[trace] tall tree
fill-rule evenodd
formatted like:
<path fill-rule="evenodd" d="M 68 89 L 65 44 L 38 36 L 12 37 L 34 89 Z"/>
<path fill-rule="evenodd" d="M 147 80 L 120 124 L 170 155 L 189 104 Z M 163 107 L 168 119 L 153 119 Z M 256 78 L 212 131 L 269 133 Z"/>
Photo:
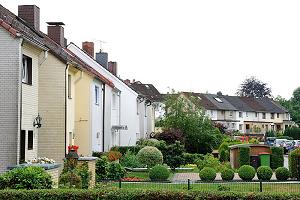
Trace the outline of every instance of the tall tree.
<path fill-rule="evenodd" d="M 271 97 L 271 88 L 267 87 L 267 84 L 259 80 L 252 76 L 252 77 L 245 79 L 237 91 L 237 95 L 241 96 L 250 97 L 262 98 L 263 97 Z"/>

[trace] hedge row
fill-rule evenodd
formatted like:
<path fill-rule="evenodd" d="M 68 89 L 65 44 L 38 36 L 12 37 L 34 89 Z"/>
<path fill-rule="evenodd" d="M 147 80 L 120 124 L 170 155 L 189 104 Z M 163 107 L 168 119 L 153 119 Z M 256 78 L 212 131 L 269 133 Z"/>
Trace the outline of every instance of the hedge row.
<path fill-rule="evenodd" d="M 208 199 L 212 200 L 216 199 L 221 200 L 225 200 L 229 199 L 233 200 L 254 199 L 258 200 L 277 199 L 286 199 L 293 200 L 300 199 L 300 193 L 291 193 L 293 194 L 285 193 L 245 193 L 223 192 L 205 192 L 189 191 L 185 192 L 179 191 L 172 191 L 136 190 L 123 190 L 125 189 L 105 191 L 101 190 L 71 190 L 54 189 L 50 190 L 0 190 L 0 199 L 13 200 L 13 199 L 32 200 L 36 199 L 43 200 L 81 200 L 104 199 L 110 200 L 114 199 L 123 200 L 128 200 L 132 199 L 139 200 L 156 200 L 158 199 L 163 200 L 170 199 L 174 200 L 191 199 Z"/>
<path fill-rule="evenodd" d="M 244 146 L 240 147 L 239 148 L 239 165 L 241 166 L 246 165 L 250 165 L 250 147 Z"/>
<path fill-rule="evenodd" d="M 271 152 L 272 150 L 271 157 L 271 167 L 273 170 L 278 168 L 279 167 L 283 167 L 284 165 L 284 149 L 281 147 L 271 147 Z"/>

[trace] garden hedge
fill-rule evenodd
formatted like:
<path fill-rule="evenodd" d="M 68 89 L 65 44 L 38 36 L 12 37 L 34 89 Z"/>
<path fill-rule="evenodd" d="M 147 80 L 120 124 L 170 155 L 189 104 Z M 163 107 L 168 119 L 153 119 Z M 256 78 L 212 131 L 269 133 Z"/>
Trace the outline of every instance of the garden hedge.
<path fill-rule="evenodd" d="M 246 165 L 250 165 L 250 148 L 246 146 L 243 146 L 239 147 L 239 165 L 241 166 Z"/>
<path fill-rule="evenodd" d="M 128 190 L 120 189 L 106 191 L 100 190 L 71 190 L 53 189 L 51 190 L 0 190 L 0 199 L 12 200 L 14 199 L 31 200 L 35 199 L 44 200 L 92 200 L 97 199 L 110 200 L 114 199 L 123 200 L 128 200 L 132 199 L 141 200 L 158 200 L 156 199 L 165 200 L 169 199 L 176 200 L 188 199 L 191 200 L 198 199 L 221 200 L 225 200 L 229 199 L 234 200 L 240 200 L 253 199 L 257 200 L 278 199 L 284 199 L 295 200 L 300 198 L 300 193 L 255 193 L 251 192 L 247 193 L 223 192 L 215 192 L 179 191 L 174 191 L 142 190 Z"/>
<path fill-rule="evenodd" d="M 298 148 L 294 150 L 289 153 L 288 161 L 289 163 L 289 170 L 291 174 L 291 178 L 296 178 L 298 177 L 300 173 L 297 168 L 297 161 L 298 163 L 297 159 L 299 159 L 300 155 L 300 148 Z"/>
<path fill-rule="evenodd" d="M 273 170 L 278 168 L 279 167 L 283 167 L 284 165 L 284 149 L 281 147 L 271 147 L 271 152 L 272 150 L 271 157 L 271 167 Z"/>

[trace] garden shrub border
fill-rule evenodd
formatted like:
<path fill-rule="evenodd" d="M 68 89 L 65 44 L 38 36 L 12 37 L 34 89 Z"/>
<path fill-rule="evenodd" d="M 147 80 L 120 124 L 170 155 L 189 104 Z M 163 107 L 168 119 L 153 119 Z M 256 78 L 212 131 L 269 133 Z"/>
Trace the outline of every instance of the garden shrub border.
<path fill-rule="evenodd" d="M 239 157 L 238 162 L 239 160 L 239 165 L 240 167 L 244 165 L 250 165 L 250 147 L 246 146 L 242 146 L 240 147 L 239 148 Z"/>
<path fill-rule="evenodd" d="M 284 149 L 281 147 L 271 147 L 271 153 L 272 151 L 270 159 L 271 163 L 270 162 L 271 166 L 270 167 L 274 170 L 278 168 L 279 167 L 283 167 L 284 165 Z"/>

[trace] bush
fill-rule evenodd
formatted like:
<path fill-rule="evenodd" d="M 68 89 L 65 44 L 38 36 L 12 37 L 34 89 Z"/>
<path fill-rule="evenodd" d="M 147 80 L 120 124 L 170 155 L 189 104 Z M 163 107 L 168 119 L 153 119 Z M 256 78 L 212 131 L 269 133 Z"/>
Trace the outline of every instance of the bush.
<path fill-rule="evenodd" d="M 118 163 L 114 162 L 112 162 L 108 164 L 107 169 L 107 178 L 109 179 L 116 180 L 124 177 L 126 173 L 125 169 Z"/>
<path fill-rule="evenodd" d="M 91 173 L 89 170 L 88 163 L 86 162 L 83 163 L 77 166 L 75 170 L 76 170 L 76 174 L 80 176 L 81 178 L 82 184 L 82 188 L 85 189 L 89 188 L 89 184 L 91 179 L 92 174 Z"/>
<path fill-rule="evenodd" d="M 281 147 L 271 147 L 271 151 L 272 151 L 270 159 L 271 161 L 271 167 L 273 170 L 278 168 L 279 167 L 283 167 L 284 165 L 284 149 Z"/>
<path fill-rule="evenodd" d="M 230 152 L 229 145 L 227 142 L 223 142 L 220 146 L 218 150 L 219 150 L 219 158 L 220 162 L 222 162 L 229 161 L 230 157 L 230 153 L 228 152 Z"/>
<path fill-rule="evenodd" d="M 185 164 L 194 164 L 198 161 L 196 160 L 202 160 L 204 159 L 204 155 L 203 154 L 199 154 L 195 153 L 194 154 L 188 153 L 183 153 L 184 163 Z"/>
<path fill-rule="evenodd" d="M 101 158 L 103 156 L 107 156 L 107 152 L 92 152 L 92 156 L 95 157 Z"/>
<path fill-rule="evenodd" d="M 216 175 L 216 170 L 210 167 L 204 167 L 199 173 L 199 175 L 202 181 L 213 181 L 215 179 Z"/>
<path fill-rule="evenodd" d="M 270 130 L 265 133 L 266 137 L 276 137 L 275 131 L 271 130 Z"/>
<path fill-rule="evenodd" d="M 137 156 L 129 150 L 121 157 L 120 162 L 120 164 L 125 167 L 136 168 L 143 167 L 143 166 L 139 161 L 137 158 Z"/>
<path fill-rule="evenodd" d="M 209 167 L 214 169 L 218 172 L 220 172 L 222 168 L 222 166 L 219 160 L 220 159 L 215 158 L 214 156 L 210 154 L 206 154 L 203 159 L 200 159 L 196 161 L 197 166 L 200 171 L 205 167 Z"/>
<path fill-rule="evenodd" d="M 276 179 L 279 180 L 284 181 L 288 179 L 290 175 L 290 173 L 288 169 L 284 167 L 278 167 L 275 171 Z"/>
<path fill-rule="evenodd" d="M 292 127 L 285 129 L 284 134 L 284 136 L 287 136 L 293 138 L 295 140 L 300 140 L 300 128 L 298 127 Z"/>
<path fill-rule="evenodd" d="M 62 188 L 74 188 L 81 189 L 82 187 L 82 181 L 80 176 L 74 172 L 72 171 L 67 171 L 69 172 L 62 173 L 59 178 L 59 187 Z"/>
<path fill-rule="evenodd" d="M 109 151 L 108 153 L 108 157 L 107 155 L 109 161 L 116 161 L 120 159 L 122 155 L 120 152 L 116 151 Z"/>
<path fill-rule="evenodd" d="M 175 143 L 175 141 L 185 142 L 184 141 L 184 139 L 183 134 L 181 130 L 177 129 L 169 128 L 171 129 L 167 129 L 160 133 L 155 135 L 155 137 L 156 139 L 165 141 L 167 144 L 171 144 Z"/>
<path fill-rule="evenodd" d="M 234 170 L 230 169 L 225 169 L 221 171 L 221 174 L 222 180 L 228 181 L 233 180 L 234 176 Z"/>
<path fill-rule="evenodd" d="M 299 159 L 300 155 L 300 148 L 298 148 L 294 150 L 289 153 L 289 170 L 292 178 L 297 178 L 300 172 L 298 171 L 299 169 L 297 167 L 297 161 L 298 163 L 297 159 Z"/>
<path fill-rule="evenodd" d="M 238 171 L 238 174 L 241 179 L 247 181 L 249 181 L 253 179 L 255 175 L 255 170 L 252 166 L 248 165 L 244 165 L 240 167 Z"/>
<path fill-rule="evenodd" d="M 154 167 L 150 169 L 149 174 L 149 178 L 152 180 L 158 180 L 162 181 L 163 180 L 167 180 L 169 178 L 170 174 L 170 172 L 165 166 L 161 165 L 155 165 Z"/>
<path fill-rule="evenodd" d="M 164 160 L 167 165 L 171 167 L 170 168 L 175 170 L 176 167 L 180 167 L 181 164 L 184 164 L 184 160 L 183 153 L 185 149 L 184 150 L 184 145 L 180 145 L 182 144 L 178 141 L 175 141 L 175 143 L 167 146 L 165 152 L 164 150 L 165 155 Z"/>
<path fill-rule="evenodd" d="M 28 167 L 20 168 L 16 168 L 12 170 L 7 172 L 3 175 L 5 177 L 3 178 L 2 179 L 2 186 L 3 188 L 3 184 L 7 184 L 5 188 L 20 189 L 45 189 L 52 188 L 52 179 L 50 175 L 41 167 L 35 166 L 30 166 Z"/>
<path fill-rule="evenodd" d="M 147 146 L 143 148 L 138 152 L 137 157 L 140 163 L 146 165 L 149 169 L 157 164 L 162 164 L 163 162 L 163 156 L 160 150 L 159 150 L 155 147 L 149 146 Z"/>
<path fill-rule="evenodd" d="M 150 146 L 157 147 L 155 146 L 159 145 L 160 141 L 156 139 L 152 138 L 150 139 L 146 139 L 142 138 L 138 140 L 136 144 L 140 146 Z"/>
<path fill-rule="evenodd" d="M 8 181 L 5 175 L 0 175 L 0 190 L 3 189 L 5 189 L 8 185 Z"/>
<path fill-rule="evenodd" d="M 246 165 L 250 165 L 250 148 L 246 146 L 243 146 L 239 147 L 239 165 L 241 166 Z"/>
<path fill-rule="evenodd" d="M 259 180 L 265 180 L 263 181 L 270 180 L 273 174 L 273 172 L 271 168 L 267 166 L 260 166 L 257 170 L 257 176 Z"/>
<path fill-rule="evenodd" d="M 97 182 L 101 180 L 103 180 L 107 178 L 107 173 L 108 173 L 107 171 L 108 161 L 107 157 L 103 156 L 98 159 L 97 159 L 95 168 L 96 167 L 95 171 L 96 175 L 96 180 Z"/>

